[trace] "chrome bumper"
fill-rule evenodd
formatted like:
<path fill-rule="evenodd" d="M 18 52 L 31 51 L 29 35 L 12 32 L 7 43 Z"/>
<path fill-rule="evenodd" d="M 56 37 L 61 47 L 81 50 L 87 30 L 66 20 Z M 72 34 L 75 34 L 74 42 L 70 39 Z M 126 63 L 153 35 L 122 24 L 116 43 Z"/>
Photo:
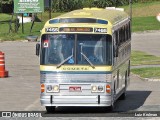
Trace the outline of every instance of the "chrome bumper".
<path fill-rule="evenodd" d="M 100 95 L 96 96 L 60 96 L 46 95 L 42 95 L 41 98 L 41 104 L 44 106 L 110 106 L 111 104 L 111 96 L 107 95 L 109 96 Z"/>

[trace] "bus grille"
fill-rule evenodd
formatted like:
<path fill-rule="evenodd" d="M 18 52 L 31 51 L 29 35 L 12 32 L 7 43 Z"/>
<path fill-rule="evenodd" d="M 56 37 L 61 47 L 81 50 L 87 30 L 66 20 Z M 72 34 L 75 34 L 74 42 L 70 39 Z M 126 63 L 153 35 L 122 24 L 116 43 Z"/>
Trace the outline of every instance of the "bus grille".
<path fill-rule="evenodd" d="M 70 74 L 56 73 L 57 74 L 53 73 L 52 74 L 50 73 L 48 74 L 41 74 L 41 83 L 49 82 L 50 83 L 94 83 L 98 82 L 101 83 L 105 83 L 106 81 L 106 74 Z"/>

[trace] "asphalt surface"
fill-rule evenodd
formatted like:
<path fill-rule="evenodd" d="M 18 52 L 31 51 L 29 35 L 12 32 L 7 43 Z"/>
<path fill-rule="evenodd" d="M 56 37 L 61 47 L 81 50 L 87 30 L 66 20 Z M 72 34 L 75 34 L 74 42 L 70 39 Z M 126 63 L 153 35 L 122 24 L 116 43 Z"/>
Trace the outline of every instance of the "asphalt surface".
<path fill-rule="evenodd" d="M 40 89 L 39 58 L 35 54 L 35 48 L 36 42 L 2 42 L 0 45 L 0 50 L 4 52 L 6 57 L 5 56 L 6 62 L 6 68 L 9 72 L 9 77 L 5 78 L 0 78 L 0 111 L 43 111 L 45 114 L 45 108 L 40 105 Z M 160 82 L 151 82 L 143 80 L 131 74 L 131 82 L 129 87 L 128 87 L 126 100 L 120 100 L 116 102 L 115 107 L 115 113 L 106 112 L 105 108 L 97 108 L 75 107 L 60 107 L 56 108 L 55 114 L 47 114 L 48 116 L 63 117 L 86 117 L 90 116 L 95 118 L 92 119 L 99 119 L 99 117 L 104 117 L 109 116 L 114 119 L 114 115 L 115 117 L 119 111 L 127 112 L 150 111 L 150 112 L 155 111 L 160 111 L 160 92 L 159 85 L 160 87 Z M 144 51 L 151 54 L 155 55 L 160 56 L 160 48 L 159 50 L 160 42 L 160 32 L 149 33 L 134 33 L 132 37 L 132 50 L 137 50 Z"/>
<path fill-rule="evenodd" d="M 152 55 L 159 56 L 160 56 L 160 31 L 152 31 L 148 32 L 134 33 L 132 35 L 132 50 L 137 50 L 146 52 Z"/>

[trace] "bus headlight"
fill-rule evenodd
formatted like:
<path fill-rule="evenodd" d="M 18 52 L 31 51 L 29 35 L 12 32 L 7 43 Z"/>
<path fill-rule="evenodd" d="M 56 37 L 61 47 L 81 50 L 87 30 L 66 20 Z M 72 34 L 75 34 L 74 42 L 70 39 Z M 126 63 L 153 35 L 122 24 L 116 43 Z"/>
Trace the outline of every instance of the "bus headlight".
<path fill-rule="evenodd" d="M 48 92 L 52 91 L 52 86 L 51 85 L 47 85 L 47 91 L 50 91 Z"/>
<path fill-rule="evenodd" d="M 97 86 L 92 86 L 91 89 L 92 92 L 96 92 L 97 90 Z"/>
<path fill-rule="evenodd" d="M 58 85 L 54 85 L 53 88 L 53 92 L 59 92 L 59 86 Z"/>
<path fill-rule="evenodd" d="M 98 91 L 102 92 L 103 90 L 103 86 L 98 86 Z"/>
<path fill-rule="evenodd" d="M 59 85 L 47 85 L 46 90 L 47 88 L 47 92 L 59 92 Z"/>
<path fill-rule="evenodd" d="M 104 92 L 104 86 L 100 85 L 92 85 L 91 88 L 91 92 Z"/>

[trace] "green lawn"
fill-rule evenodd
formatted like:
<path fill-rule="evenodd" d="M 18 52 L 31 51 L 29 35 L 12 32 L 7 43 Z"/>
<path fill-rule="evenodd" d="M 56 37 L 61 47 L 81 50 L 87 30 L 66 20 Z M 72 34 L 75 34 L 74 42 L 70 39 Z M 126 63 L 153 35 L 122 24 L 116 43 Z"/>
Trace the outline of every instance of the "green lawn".
<path fill-rule="evenodd" d="M 159 57 L 145 53 L 146 52 L 136 51 L 132 51 L 131 56 L 131 64 L 132 66 L 139 65 L 153 65 L 160 64 L 160 57 Z"/>
<path fill-rule="evenodd" d="M 135 32 L 139 31 L 154 30 L 160 30 L 160 21 L 159 23 L 155 16 L 149 16 L 147 17 L 135 17 L 133 18 L 132 27 L 132 31 Z"/>
<path fill-rule="evenodd" d="M 147 78 L 160 79 L 160 67 L 154 67 L 150 68 L 141 68 L 135 69 L 131 69 L 131 72 L 138 75 L 143 78 Z"/>
<path fill-rule="evenodd" d="M 42 22 L 35 22 L 34 26 L 31 33 L 30 34 L 31 23 L 25 23 L 24 26 L 24 35 L 22 32 L 22 25 L 21 23 L 19 29 L 18 33 L 12 32 L 8 34 L 9 29 L 9 25 L 8 24 L 4 24 L 2 27 L 1 29 L 0 27 L 0 31 L 2 31 L 0 34 L 0 39 L 5 40 L 13 40 L 11 41 L 16 40 L 23 40 L 27 37 L 25 36 L 32 35 L 40 35 L 40 30 L 43 28 L 44 22 L 40 23 Z M 12 25 L 14 30 L 14 28 L 15 28 L 13 23 Z"/>
<path fill-rule="evenodd" d="M 157 56 L 150 55 L 144 52 L 138 51 L 132 51 L 131 58 L 131 64 L 132 66 L 137 65 L 155 65 L 159 64 L 160 66 L 160 57 L 155 57 Z M 160 79 L 160 67 L 151 67 L 147 68 L 148 67 L 144 68 L 141 68 L 131 69 L 131 72 L 140 76 L 140 77 L 147 78 L 154 78 L 158 79 L 156 78 Z"/>
<path fill-rule="evenodd" d="M 156 1 L 152 2 L 148 2 L 140 3 L 136 3 L 132 4 L 132 16 L 135 17 L 143 17 L 152 16 L 156 16 L 160 11 L 160 1 Z M 125 10 L 128 14 L 130 10 L 129 6 L 122 6 Z"/>
<path fill-rule="evenodd" d="M 6 14 L 0 13 L 0 21 L 7 21 L 11 19 L 12 17 L 12 15 L 10 14 Z M 15 19 L 15 16 L 12 18 Z"/>
<path fill-rule="evenodd" d="M 24 35 L 22 32 L 22 25 L 21 23 L 19 29 L 18 33 L 16 33 L 14 32 L 15 26 L 15 25 L 13 22 L 12 25 L 13 32 L 9 33 L 9 22 L 3 22 L 3 23 L 1 22 L 0 25 L 0 40 L 5 40 L 3 41 L 10 40 L 10 41 L 17 40 L 23 40 L 27 37 L 25 36 L 32 35 L 40 35 L 40 31 L 43 27 L 45 23 L 49 18 L 49 16 L 47 12 L 43 13 L 42 14 L 42 18 L 40 13 L 39 15 L 38 13 L 38 18 L 43 22 L 35 22 L 35 24 L 34 25 L 31 34 L 30 32 L 31 24 L 33 23 L 25 23 L 24 26 Z M 12 16 L 8 14 L 1 14 L 0 12 L 0 21 L 7 21 L 5 20 L 10 20 L 10 19 Z M 52 13 L 52 17 L 55 17 L 63 13 Z"/>

